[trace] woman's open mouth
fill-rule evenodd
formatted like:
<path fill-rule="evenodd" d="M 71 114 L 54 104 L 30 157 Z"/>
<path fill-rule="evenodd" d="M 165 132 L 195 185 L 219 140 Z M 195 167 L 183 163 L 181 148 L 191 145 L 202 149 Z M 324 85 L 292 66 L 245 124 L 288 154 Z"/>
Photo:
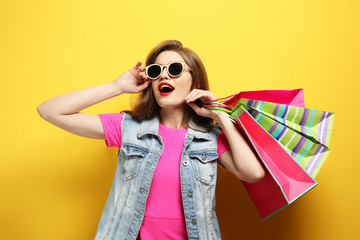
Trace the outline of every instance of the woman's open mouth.
<path fill-rule="evenodd" d="M 160 83 L 158 89 L 159 89 L 160 95 L 165 96 L 171 94 L 173 92 L 174 88 L 171 84 L 165 82 L 161 82 L 163 83 Z"/>

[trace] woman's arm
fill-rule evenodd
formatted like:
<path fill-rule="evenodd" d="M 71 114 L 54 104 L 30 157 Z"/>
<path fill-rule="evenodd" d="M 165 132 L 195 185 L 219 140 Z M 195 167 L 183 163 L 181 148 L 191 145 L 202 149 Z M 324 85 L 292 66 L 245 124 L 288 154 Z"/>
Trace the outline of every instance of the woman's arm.
<path fill-rule="evenodd" d="M 241 180 L 253 183 L 261 180 L 264 176 L 265 172 L 262 166 L 248 141 L 244 137 L 230 120 L 229 118 L 215 111 L 203 107 L 199 107 L 193 102 L 198 99 L 204 101 L 216 99 L 211 92 L 197 89 L 189 93 L 185 100 L 194 110 L 199 115 L 207 117 L 210 117 L 216 121 L 224 132 L 230 145 L 230 150 L 226 151 L 221 157 L 220 160 L 224 167 Z"/>
<path fill-rule="evenodd" d="M 95 115 L 80 113 L 80 111 L 90 106 L 105 100 L 119 95 L 125 93 L 136 93 L 146 88 L 150 82 L 144 74 L 144 69 L 141 65 L 140 61 L 135 66 L 120 76 L 115 80 L 113 82 L 72 92 L 55 97 L 39 105 L 37 109 L 42 118 L 56 126 L 80 136 L 98 139 L 105 139 L 105 137 L 101 121 L 97 115 Z"/>
<path fill-rule="evenodd" d="M 220 159 L 220 161 L 224 166 L 227 169 L 240 179 L 244 181 L 252 183 L 260 181 L 264 176 L 265 172 L 259 160 L 252 147 L 241 132 L 239 130 L 229 119 L 229 118 L 221 114 L 220 113 L 218 117 L 215 121 L 219 124 L 221 128 L 224 132 L 230 145 L 230 149 L 228 151 L 224 152 Z"/>

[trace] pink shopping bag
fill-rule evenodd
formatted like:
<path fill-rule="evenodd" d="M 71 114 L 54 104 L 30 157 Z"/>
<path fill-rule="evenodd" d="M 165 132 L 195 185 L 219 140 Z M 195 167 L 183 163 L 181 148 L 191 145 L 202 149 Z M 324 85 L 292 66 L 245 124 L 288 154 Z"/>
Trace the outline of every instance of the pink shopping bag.
<path fill-rule="evenodd" d="M 266 176 L 260 181 L 256 183 L 251 183 L 243 182 L 244 186 L 255 205 L 259 213 L 263 220 L 292 203 L 292 202 L 317 185 L 317 183 L 281 146 L 262 126 L 257 123 L 255 119 L 244 109 L 239 115 L 236 120 L 238 124 L 246 134 L 261 160 L 266 170 Z"/>
<path fill-rule="evenodd" d="M 249 91 L 243 91 L 237 94 L 230 99 L 223 103 L 226 105 L 231 106 L 235 106 L 237 102 L 242 98 L 256 100 L 271 102 L 273 102 L 281 104 L 285 104 L 293 106 L 301 107 L 305 107 L 304 101 L 303 90 L 304 89 L 296 89 L 292 90 L 271 90 Z"/>

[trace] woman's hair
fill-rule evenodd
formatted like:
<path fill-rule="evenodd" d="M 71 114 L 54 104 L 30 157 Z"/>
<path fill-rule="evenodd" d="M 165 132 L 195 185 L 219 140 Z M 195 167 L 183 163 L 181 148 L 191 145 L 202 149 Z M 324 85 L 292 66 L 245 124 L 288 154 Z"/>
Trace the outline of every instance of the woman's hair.
<path fill-rule="evenodd" d="M 165 51 L 173 51 L 179 54 L 185 61 L 190 68 L 191 69 L 190 74 L 191 72 L 192 81 L 191 90 L 195 88 L 205 90 L 209 90 L 209 86 L 207 76 L 204 65 L 200 59 L 195 52 L 188 48 L 183 48 L 182 43 L 176 40 L 167 40 L 160 43 L 151 50 L 147 57 L 146 62 L 146 66 L 153 64 L 155 60 L 159 54 Z M 133 118 L 139 121 L 144 120 L 148 120 L 152 119 L 156 116 L 160 116 L 160 107 L 157 103 L 150 83 L 150 85 L 140 93 L 139 96 L 132 109 L 132 111 L 128 112 Z M 209 130 L 211 129 L 214 121 L 210 118 L 203 117 L 196 114 L 191 107 L 186 104 L 186 109 L 187 107 L 189 113 L 188 120 L 192 119 L 195 123 Z"/>

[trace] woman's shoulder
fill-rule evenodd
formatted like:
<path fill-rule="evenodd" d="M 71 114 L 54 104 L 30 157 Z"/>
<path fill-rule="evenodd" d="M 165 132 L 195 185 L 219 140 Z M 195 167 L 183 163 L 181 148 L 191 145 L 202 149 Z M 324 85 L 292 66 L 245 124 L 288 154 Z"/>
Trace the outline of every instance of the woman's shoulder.
<path fill-rule="evenodd" d="M 148 120 L 142 120 L 135 118 L 133 114 L 132 115 L 132 111 L 122 111 L 121 114 L 122 114 L 124 119 L 134 121 L 140 123 L 146 121 Z"/>
<path fill-rule="evenodd" d="M 128 126 L 130 123 L 133 126 L 137 125 L 142 126 L 144 124 L 150 124 L 155 122 L 155 116 L 154 118 L 149 120 L 145 119 L 139 119 L 133 116 L 132 112 L 128 111 L 121 112 L 123 115 L 123 123 L 126 122 Z"/>

